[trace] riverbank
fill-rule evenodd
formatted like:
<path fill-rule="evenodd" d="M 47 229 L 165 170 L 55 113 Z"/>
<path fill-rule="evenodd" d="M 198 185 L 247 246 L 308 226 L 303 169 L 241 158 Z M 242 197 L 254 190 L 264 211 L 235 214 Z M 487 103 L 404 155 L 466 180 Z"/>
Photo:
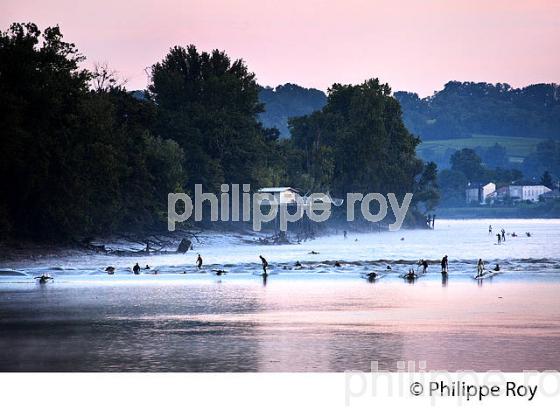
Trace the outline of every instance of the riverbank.
<path fill-rule="evenodd" d="M 438 208 L 435 212 L 438 218 L 449 219 L 486 219 L 490 218 L 495 219 L 560 219 L 560 206 L 552 207 L 543 207 L 536 205 L 525 205 L 518 207 L 499 207 L 487 206 L 465 207 L 442 208 Z"/>

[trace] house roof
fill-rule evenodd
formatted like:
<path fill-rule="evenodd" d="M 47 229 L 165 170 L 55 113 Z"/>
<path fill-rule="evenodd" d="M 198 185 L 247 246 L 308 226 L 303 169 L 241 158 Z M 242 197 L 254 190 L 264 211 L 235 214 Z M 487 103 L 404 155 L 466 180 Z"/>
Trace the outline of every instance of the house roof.
<path fill-rule="evenodd" d="M 259 192 L 270 193 L 278 193 L 287 191 L 300 192 L 296 189 L 291 187 L 267 187 L 259 189 Z"/>
<path fill-rule="evenodd" d="M 547 198 L 560 198 L 560 191 L 556 190 L 552 190 L 540 195 Z"/>
<path fill-rule="evenodd" d="M 543 187 L 547 189 L 549 189 L 549 188 L 541 184 L 512 184 L 511 187 Z"/>
<path fill-rule="evenodd" d="M 494 184 L 494 183 L 490 181 L 488 182 L 469 182 L 467 186 L 467 188 L 472 189 L 480 188 L 485 187 L 485 186 L 490 184 Z"/>

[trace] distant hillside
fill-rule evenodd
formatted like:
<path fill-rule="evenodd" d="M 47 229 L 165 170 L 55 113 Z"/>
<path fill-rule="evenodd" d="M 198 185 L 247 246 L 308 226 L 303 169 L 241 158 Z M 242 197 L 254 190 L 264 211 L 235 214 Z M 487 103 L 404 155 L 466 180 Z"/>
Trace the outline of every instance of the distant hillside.
<path fill-rule="evenodd" d="M 483 135 L 475 134 L 469 138 L 453 138 L 437 140 L 430 140 L 424 141 L 417 147 L 417 154 L 425 161 L 432 161 L 436 163 L 440 169 L 449 168 L 451 155 L 456 151 L 465 148 L 472 148 L 482 158 L 484 165 L 491 169 L 497 167 L 522 169 L 526 172 L 530 171 L 524 167 L 525 160 L 535 154 L 539 144 L 546 140 L 540 138 L 510 137 L 490 135 Z"/>
<path fill-rule="evenodd" d="M 269 87 L 261 88 L 259 95 L 260 101 L 265 104 L 265 112 L 261 113 L 259 117 L 260 121 L 267 127 L 276 127 L 280 132 L 281 138 L 288 138 L 290 135 L 288 128 L 288 118 L 306 115 L 321 109 L 326 103 L 327 98 L 324 92 L 311 88 L 304 88 L 290 83 L 273 88 Z"/>
<path fill-rule="evenodd" d="M 496 135 L 514 137 L 545 138 L 560 139 L 560 87 L 556 84 L 537 84 L 522 88 L 513 88 L 507 84 L 495 84 L 451 81 L 447 83 L 443 89 L 432 96 L 420 99 L 417 94 L 408 92 L 397 92 L 393 95 L 401 102 L 405 124 L 410 131 L 420 137 L 423 141 L 468 138 L 475 134 Z"/>

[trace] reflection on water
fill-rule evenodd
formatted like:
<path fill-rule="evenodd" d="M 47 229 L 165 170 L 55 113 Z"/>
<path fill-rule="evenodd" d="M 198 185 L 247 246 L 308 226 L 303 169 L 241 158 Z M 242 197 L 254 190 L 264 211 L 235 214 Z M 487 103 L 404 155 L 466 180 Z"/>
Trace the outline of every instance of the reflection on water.
<path fill-rule="evenodd" d="M 510 371 L 560 369 L 560 308 L 557 300 L 560 284 L 487 281 L 480 288 L 470 282 L 449 282 L 448 286 L 421 278 L 411 285 L 394 281 L 370 283 L 366 281 L 276 281 L 272 275 L 264 288 L 261 277 L 246 281 L 183 282 L 159 280 L 108 286 L 104 284 L 72 282 L 40 287 L 19 285 L 0 290 L 0 371 L 47 371 L 324 371 L 369 370 L 373 360 L 378 361 L 380 369 L 396 370 L 398 361 L 426 361 L 429 369 L 446 370 L 472 369 L 480 371 L 494 369 Z"/>
<path fill-rule="evenodd" d="M 295 245 L 273 246 L 229 244 L 198 247 L 207 265 L 197 271 L 193 254 L 132 258 L 92 255 L 22 261 L 0 267 L 0 371 L 323 371 L 370 370 L 371 361 L 377 361 L 382 370 L 396 370 L 399 361 L 426 361 L 429 370 L 560 370 L 560 289 L 560 220 L 440 221 L 433 231 L 407 231 L 356 235 L 360 241 L 334 236 Z M 532 232 L 533 236 L 509 238 L 499 247 L 486 232 L 489 223 L 508 232 Z M 478 258 L 483 258 L 489 267 L 500 264 L 500 275 L 478 281 L 473 279 Z M 430 262 L 427 275 L 408 281 L 402 277 L 422 258 Z M 264 254 L 271 264 L 270 275 L 264 278 L 258 255 Z M 53 274 L 54 281 L 40 286 L 32 278 L 46 272 Z M 449 277 L 440 275 L 440 257 L 449 255 Z M 136 276 L 129 269 L 135 262 L 153 267 Z M 116 266 L 115 275 L 106 275 L 105 266 Z M 219 277 L 212 273 L 223 268 L 228 273 Z M 23 274 L 14 274 L 9 268 L 23 270 Z"/>

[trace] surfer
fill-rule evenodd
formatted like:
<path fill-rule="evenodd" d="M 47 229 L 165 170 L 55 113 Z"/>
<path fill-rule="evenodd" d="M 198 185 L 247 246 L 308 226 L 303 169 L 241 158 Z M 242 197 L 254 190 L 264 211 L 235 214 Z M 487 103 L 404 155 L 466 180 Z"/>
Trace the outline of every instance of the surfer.
<path fill-rule="evenodd" d="M 421 259 L 419 263 L 419 266 L 422 266 L 423 270 L 422 272 L 424 275 L 427 271 L 428 266 L 429 266 L 427 261 L 425 259 Z"/>
<path fill-rule="evenodd" d="M 263 271 L 263 275 L 267 275 L 267 269 L 269 265 L 266 259 L 261 255 L 259 255 L 259 257 L 261 260 Z"/>
<path fill-rule="evenodd" d="M 497 236 L 498 245 L 502 244 L 501 243 L 501 236 L 499 232 L 496 236 Z"/>
<path fill-rule="evenodd" d="M 203 264 L 203 260 L 200 254 L 198 254 L 196 261 L 197 269 L 201 269 Z"/>
<path fill-rule="evenodd" d="M 505 242 L 506 240 L 506 234 L 505 229 L 502 228 L 501 233 L 502 237 L 502 241 Z"/>
<path fill-rule="evenodd" d="M 484 269 L 484 263 L 482 259 L 479 259 L 477 265 L 477 277 L 478 277 L 482 276 Z"/>
<path fill-rule="evenodd" d="M 298 261 L 296 261 L 295 265 L 294 263 L 295 268 L 299 268 L 298 269 L 302 268 L 302 264 Z"/>
<path fill-rule="evenodd" d="M 347 231 L 345 230 L 343 231 L 344 239 L 347 239 Z"/>
<path fill-rule="evenodd" d="M 448 256 L 446 255 L 442 258 L 441 263 L 441 273 L 443 274 L 447 274 L 448 272 Z"/>
<path fill-rule="evenodd" d="M 490 236 L 491 233 L 492 235 L 492 225 L 489 225 L 488 231 Z"/>
<path fill-rule="evenodd" d="M 108 266 L 105 270 L 109 275 L 113 275 L 115 271 L 115 268 L 112 266 Z"/>
<path fill-rule="evenodd" d="M 50 275 L 46 274 L 42 274 L 41 276 L 33 278 L 35 279 L 39 279 L 39 283 L 42 284 L 46 284 L 48 281 L 53 279 Z"/>
<path fill-rule="evenodd" d="M 416 277 L 416 273 L 415 275 L 414 269 L 410 268 L 408 272 L 405 276 L 405 279 L 410 280 L 414 280 Z"/>
<path fill-rule="evenodd" d="M 500 269 L 499 263 L 498 265 L 497 263 L 493 270 L 496 271 L 500 271 L 501 267 Z"/>
<path fill-rule="evenodd" d="M 133 272 L 136 276 L 137 275 L 140 273 L 140 267 L 138 263 L 136 263 L 133 268 Z"/>
<path fill-rule="evenodd" d="M 226 273 L 226 271 L 221 269 L 214 269 L 213 271 L 215 272 L 217 276 L 221 276 Z"/>
<path fill-rule="evenodd" d="M 375 272 L 371 272 L 367 274 L 367 280 L 371 282 L 375 281 L 378 277 L 377 273 Z"/>
<path fill-rule="evenodd" d="M 335 261 L 334 266 L 337 267 L 341 267 L 341 263 L 339 261 Z"/>

